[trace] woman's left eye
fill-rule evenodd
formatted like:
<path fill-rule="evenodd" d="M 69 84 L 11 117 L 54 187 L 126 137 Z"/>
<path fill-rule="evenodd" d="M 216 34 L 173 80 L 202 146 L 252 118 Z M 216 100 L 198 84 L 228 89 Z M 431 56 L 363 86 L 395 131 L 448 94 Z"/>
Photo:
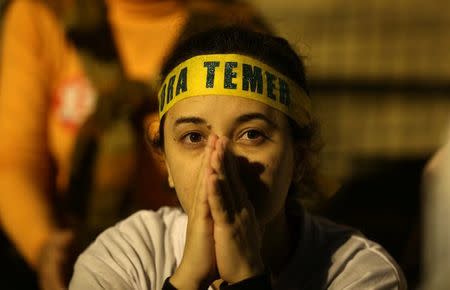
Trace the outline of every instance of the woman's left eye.
<path fill-rule="evenodd" d="M 254 129 L 249 129 L 241 134 L 240 139 L 244 142 L 254 144 L 258 144 L 265 140 L 266 138 L 266 137 L 264 133 L 262 131 Z"/>

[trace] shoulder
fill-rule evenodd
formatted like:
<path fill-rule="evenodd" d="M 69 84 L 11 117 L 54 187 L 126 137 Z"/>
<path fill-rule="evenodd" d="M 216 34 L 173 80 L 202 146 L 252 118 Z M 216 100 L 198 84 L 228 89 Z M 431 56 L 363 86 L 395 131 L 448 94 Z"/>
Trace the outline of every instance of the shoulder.
<path fill-rule="evenodd" d="M 71 284 L 87 283 L 86 278 L 101 282 L 104 278 L 107 282 L 116 280 L 116 284 L 121 282 L 132 286 L 145 284 L 150 289 L 156 289 L 161 286 L 165 278 L 171 275 L 181 257 L 187 219 L 185 215 L 180 209 L 165 207 L 157 211 L 140 211 L 103 232 L 80 256 L 77 260 Z M 82 284 L 91 287 L 95 287 L 90 284 Z M 82 289 L 74 287 L 70 289 Z"/>
<path fill-rule="evenodd" d="M 180 233 L 185 229 L 186 216 L 181 209 L 173 207 L 163 207 L 156 211 L 146 210 L 139 211 L 100 234 L 94 243 L 89 248 L 101 247 L 105 245 L 113 245 L 118 242 L 128 242 L 130 246 L 136 247 L 145 245 L 149 245 L 153 248 L 162 246 L 162 243 L 172 243 L 180 237 Z"/>
<path fill-rule="evenodd" d="M 28 0 L 15 0 L 9 4 L 4 15 L 3 30 L 2 38 L 6 46 L 10 45 L 13 51 L 21 49 L 27 50 L 28 54 L 39 55 L 43 55 L 48 58 L 66 44 L 64 30 L 61 21 L 51 8 L 44 1 Z M 20 50 L 21 55 L 28 56 Z"/>
<path fill-rule="evenodd" d="M 13 0 L 7 7 L 5 15 L 5 20 L 15 22 L 20 20 L 23 24 L 33 23 L 39 20 L 47 22 L 56 20 L 56 16 L 51 9 L 48 4 L 44 3 L 44 1 L 28 0 Z"/>
<path fill-rule="evenodd" d="M 320 244 L 324 247 L 322 251 L 330 254 L 330 267 L 328 268 L 327 279 L 328 289 L 364 289 L 376 287 L 380 287 L 383 289 L 406 289 L 406 283 L 402 272 L 399 266 L 383 247 L 377 243 L 366 238 L 358 231 L 343 225 L 339 225 L 325 219 L 312 217 L 314 226 L 318 228 Z"/>
<path fill-rule="evenodd" d="M 296 265 L 306 270 L 298 278 L 298 284 L 312 286 L 309 288 L 334 290 L 343 289 L 406 289 L 406 283 L 400 268 L 391 256 L 378 244 L 366 238 L 356 230 L 346 226 L 337 224 L 325 219 L 311 215 L 305 211 L 303 215 L 303 226 L 301 232 L 302 236 L 295 260 Z M 299 273 L 293 269 L 292 273 Z"/>
<path fill-rule="evenodd" d="M 381 245 L 371 241 L 359 234 L 352 234 L 346 242 L 336 249 L 332 256 L 332 264 L 328 273 L 328 280 L 330 284 L 330 289 L 353 289 L 372 288 L 376 286 L 383 286 L 382 289 L 406 289 L 406 282 L 400 267 Z"/>
<path fill-rule="evenodd" d="M 135 213 L 104 232 L 105 235 L 116 232 L 134 234 L 141 233 L 139 234 L 145 233 L 149 235 L 156 235 L 164 232 L 178 226 L 181 220 L 185 219 L 186 216 L 180 208 L 172 207 L 163 207 L 156 211 L 148 210 L 142 210 Z"/>

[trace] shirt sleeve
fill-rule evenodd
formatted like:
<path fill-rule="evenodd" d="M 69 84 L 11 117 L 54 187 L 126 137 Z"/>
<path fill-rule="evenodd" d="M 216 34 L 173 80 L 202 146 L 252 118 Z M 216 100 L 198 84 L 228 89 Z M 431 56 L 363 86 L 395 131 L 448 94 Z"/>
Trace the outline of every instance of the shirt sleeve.
<path fill-rule="evenodd" d="M 102 233 L 96 240 L 78 259 L 75 265 L 73 276 L 69 286 L 69 290 L 101 289 L 118 290 L 161 290 L 166 278 L 172 274 L 176 266 L 173 245 L 174 234 L 171 234 L 171 221 L 167 222 L 161 215 L 165 212 L 141 211 Z"/>
<path fill-rule="evenodd" d="M 357 236 L 353 236 L 346 245 L 337 251 L 333 258 L 340 261 L 337 268 L 331 269 L 330 273 L 334 273 L 334 277 L 329 279 L 330 283 L 327 289 L 332 290 L 344 290 L 369 289 L 392 290 L 407 290 L 406 281 L 399 267 L 389 255 L 381 246 L 362 237 Z"/>

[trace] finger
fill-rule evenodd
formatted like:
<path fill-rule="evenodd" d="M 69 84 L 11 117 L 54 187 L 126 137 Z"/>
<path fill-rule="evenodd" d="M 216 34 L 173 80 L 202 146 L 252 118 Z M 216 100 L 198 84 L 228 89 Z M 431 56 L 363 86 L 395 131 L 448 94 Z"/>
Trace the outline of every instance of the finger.
<path fill-rule="evenodd" d="M 217 140 L 217 135 L 211 134 L 208 139 L 207 145 L 206 145 L 199 174 L 199 185 L 196 191 L 193 207 L 193 212 L 199 217 L 207 217 L 209 214 L 209 207 L 207 198 L 206 185 L 206 180 L 211 173 L 210 163 L 211 161 L 211 155 L 215 147 L 215 144 Z"/>
<path fill-rule="evenodd" d="M 226 203 L 224 196 L 221 191 L 221 188 L 219 183 L 220 181 L 217 174 L 213 173 L 209 177 L 207 181 L 207 185 L 208 201 L 209 206 L 213 220 L 216 225 L 220 225 L 229 224 L 231 221 L 231 217 L 230 213 L 227 208 Z"/>
<path fill-rule="evenodd" d="M 212 169 L 218 176 L 218 178 L 222 180 L 225 179 L 224 173 L 223 162 L 224 153 L 223 150 L 223 146 L 221 145 L 222 141 L 221 139 L 217 139 L 215 150 L 212 151 L 211 156 L 211 160 L 210 164 Z"/>
<path fill-rule="evenodd" d="M 244 205 L 245 201 L 247 200 L 247 196 L 245 188 L 242 183 L 239 174 L 239 169 L 237 159 L 233 153 L 230 147 L 228 140 L 224 140 L 223 144 L 224 156 L 223 167 L 224 165 L 224 173 L 228 181 L 229 187 L 232 189 L 231 192 L 234 203 L 234 207 L 237 209 L 241 209 Z"/>
<path fill-rule="evenodd" d="M 211 159 L 211 166 L 213 170 L 217 175 L 218 179 L 218 185 L 221 190 L 222 197 L 224 201 L 226 209 L 229 214 L 233 213 L 235 209 L 235 199 L 233 191 L 235 190 L 231 185 L 229 179 L 226 174 L 224 161 L 225 147 L 226 137 L 218 138 L 216 149 L 212 154 Z"/>
<path fill-rule="evenodd" d="M 202 158 L 200 166 L 198 170 L 197 182 L 195 190 L 194 199 L 194 205 L 195 205 L 198 199 L 199 194 L 200 190 L 204 187 L 205 183 L 204 182 L 205 170 L 204 170 L 207 164 L 206 160 L 208 157 L 209 153 L 208 153 L 213 145 L 211 144 L 213 139 L 209 138 L 208 139 L 207 144 L 204 152 Z"/>

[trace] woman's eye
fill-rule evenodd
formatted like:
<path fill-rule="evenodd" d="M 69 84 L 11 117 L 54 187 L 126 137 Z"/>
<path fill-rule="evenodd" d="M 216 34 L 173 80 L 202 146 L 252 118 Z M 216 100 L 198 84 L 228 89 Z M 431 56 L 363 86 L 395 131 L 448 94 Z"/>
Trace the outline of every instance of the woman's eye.
<path fill-rule="evenodd" d="M 265 134 L 259 130 L 253 129 L 252 129 L 245 131 L 241 136 L 241 141 L 250 144 L 258 144 L 264 141 L 266 138 Z"/>
<path fill-rule="evenodd" d="M 260 132 L 256 130 L 251 130 L 247 131 L 244 135 L 249 139 L 256 139 L 260 137 L 262 137 L 262 136 L 261 132 Z"/>
<path fill-rule="evenodd" d="M 191 132 L 186 134 L 185 134 L 182 139 L 183 139 L 183 142 L 190 144 L 197 144 L 202 142 L 203 140 L 204 142 L 204 138 L 202 134 L 198 132 Z"/>

